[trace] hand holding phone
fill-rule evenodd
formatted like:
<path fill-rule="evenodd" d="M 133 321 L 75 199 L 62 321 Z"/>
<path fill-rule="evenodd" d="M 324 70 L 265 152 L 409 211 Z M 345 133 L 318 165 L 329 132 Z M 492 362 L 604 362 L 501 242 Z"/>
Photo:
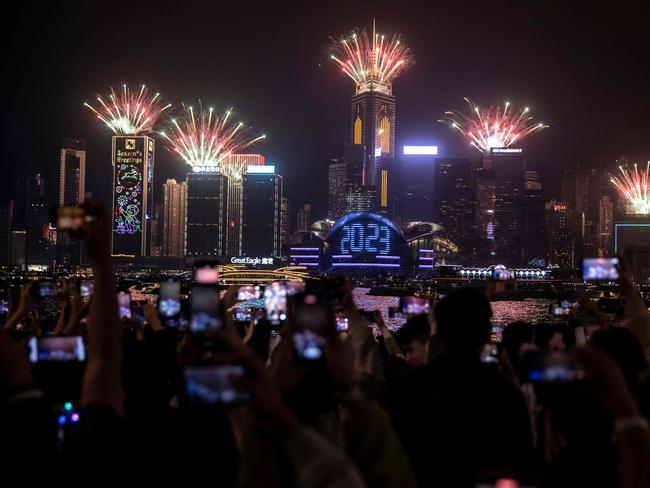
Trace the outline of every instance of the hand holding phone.
<path fill-rule="evenodd" d="M 117 293 L 118 307 L 118 312 L 120 319 L 128 319 L 132 318 L 132 314 L 131 295 L 127 292 L 121 291 Z"/>
<path fill-rule="evenodd" d="M 181 291 L 181 282 L 174 280 L 167 280 L 160 283 L 158 306 L 159 315 L 164 321 L 169 322 L 169 319 L 175 319 L 180 315 L 181 309 L 180 293 Z"/>
<path fill-rule="evenodd" d="M 32 337 L 29 341 L 29 355 L 30 361 L 34 363 L 41 362 L 80 362 L 85 360 L 85 348 L 82 337 L 78 336 L 70 337 L 44 337 L 40 338 Z"/>
<path fill-rule="evenodd" d="M 186 367 L 183 371 L 185 383 L 185 397 L 190 405 L 204 406 L 227 405 L 249 401 L 250 397 L 250 393 L 237 389 L 232 383 L 231 376 L 244 376 L 244 368 L 240 365 L 211 365 L 213 366 L 191 367 Z"/>
<path fill-rule="evenodd" d="M 617 281 L 619 278 L 619 257 L 613 257 L 611 258 L 584 258 L 582 262 L 582 274 L 583 280 L 594 281 Z"/>
<path fill-rule="evenodd" d="M 193 333 L 204 333 L 219 329 L 222 325 L 222 320 L 219 313 L 220 298 L 216 287 L 209 285 L 194 285 L 191 290 L 190 299 L 191 316 L 190 321 L 190 328 Z"/>

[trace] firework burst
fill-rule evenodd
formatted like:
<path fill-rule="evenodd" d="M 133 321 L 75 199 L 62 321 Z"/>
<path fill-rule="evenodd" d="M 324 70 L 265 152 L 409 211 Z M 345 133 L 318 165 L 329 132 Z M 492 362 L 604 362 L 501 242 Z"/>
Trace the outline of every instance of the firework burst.
<path fill-rule="evenodd" d="M 184 112 L 180 118 L 171 118 L 168 129 L 159 133 L 167 140 L 170 150 L 179 154 L 184 161 L 196 169 L 208 167 L 219 167 L 223 173 L 230 177 L 241 178 L 242 168 L 238 165 L 232 164 L 228 161 L 227 156 L 238 152 L 266 137 L 265 134 L 254 138 L 249 135 L 249 128 L 242 122 L 236 122 L 231 119 L 232 107 L 221 115 L 215 115 L 212 107 L 205 111 L 200 104 L 198 112 L 191 107 L 183 104 Z"/>
<path fill-rule="evenodd" d="M 633 170 L 629 170 L 623 166 L 619 166 L 620 174 L 611 178 L 611 181 L 619 193 L 621 197 L 625 199 L 628 205 L 632 210 L 634 214 L 645 215 L 650 215 L 650 160 L 644 169 L 639 170 L 636 164 L 633 165 Z"/>
<path fill-rule="evenodd" d="M 116 135 L 136 135 L 153 131 L 153 127 L 160 115 L 171 106 L 171 104 L 163 105 L 161 101 L 159 93 L 151 94 L 144 84 L 136 91 L 132 90 L 124 83 L 120 92 L 116 93 L 112 86 L 108 95 L 98 95 L 97 100 L 99 104 L 96 108 L 87 103 L 83 104 L 94 112 L 98 119 L 105 123 Z"/>
<path fill-rule="evenodd" d="M 490 148 L 501 147 L 508 147 L 520 141 L 527 136 L 549 126 L 542 123 L 531 123 L 533 117 L 529 115 L 529 108 L 526 107 L 519 111 L 513 111 L 508 101 L 502 106 L 493 106 L 483 110 L 468 98 L 464 98 L 471 111 L 467 114 L 457 111 L 445 111 L 445 118 L 439 120 L 439 122 L 445 123 L 454 129 L 458 130 L 466 140 L 485 155 L 490 155 Z"/>
<path fill-rule="evenodd" d="M 388 38 L 375 32 L 374 20 L 373 22 L 373 31 L 370 37 L 365 30 L 360 32 L 356 29 L 347 35 L 342 36 L 337 39 L 332 38 L 332 45 L 330 49 L 330 57 L 357 85 L 358 92 L 365 87 L 369 88 L 376 84 L 390 87 L 393 80 L 403 71 L 412 65 L 414 60 L 410 50 L 400 39 L 398 34 Z"/>

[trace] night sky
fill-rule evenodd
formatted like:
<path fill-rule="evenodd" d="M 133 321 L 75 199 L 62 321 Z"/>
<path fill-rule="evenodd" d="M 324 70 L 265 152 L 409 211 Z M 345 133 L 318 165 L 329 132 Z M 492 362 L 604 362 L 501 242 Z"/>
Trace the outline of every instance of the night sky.
<path fill-rule="evenodd" d="M 508 100 L 516 106 L 529 105 L 535 118 L 552 126 L 525 143 L 530 166 L 541 170 L 548 197 L 558 192 L 560 168 L 609 162 L 622 155 L 641 161 L 650 160 L 650 7 L 641 3 L 588 2 L 468 2 L 460 0 L 452 2 L 268 2 L 261 8 L 250 2 L 232 2 L 233 8 L 224 8 L 225 2 L 50 2 L 45 6 L 35 2 L 19 2 L 17 14 L 5 11 L 2 32 L 3 68 L 0 114 L 2 121 L 2 194 L 6 196 L 19 172 L 39 167 L 45 174 L 50 198 L 56 199 L 59 147 L 62 137 L 84 137 L 88 143 L 87 189 L 97 198 L 110 201 L 110 130 L 98 122 L 81 102 L 94 100 L 96 92 L 126 82 L 137 85 L 143 82 L 178 107 L 181 101 L 195 104 L 197 99 L 220 110 L 233 105 L 241 119 L 268 138 L 259 149 L 285 178 L 287 193 L 294 204 L 315 203 L 317 217 L 326 210 L 328 160 L 349 136 L 349 103 L 354 85 L 324 55 L 329 36 L 352 30 L 355 26 L 370 27 L 374 15 L 381 33 L 401 32 L 416 57 L 416 64 L 396 80 L 398 144 L 438 144 L 442 156 L 479 156 L 447 127 L 435 122 L 447 108 L 465 109 L 462 96 L 471 96 L 479 105 Z M 159 199 L 162 182 L 169 177 L 183 178 L 183 166 L 158 143 L 155 189 Z"/>

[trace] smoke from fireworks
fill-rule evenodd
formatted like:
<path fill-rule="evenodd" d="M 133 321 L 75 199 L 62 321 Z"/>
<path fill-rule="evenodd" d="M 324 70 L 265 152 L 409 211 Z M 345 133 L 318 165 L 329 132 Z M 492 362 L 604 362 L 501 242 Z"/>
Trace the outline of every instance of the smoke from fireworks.
<path fill-rule="evenodd" d="M 508 147 L 528 136 L 549 126 L 542 123 L 531 124 L 533 117 L 529 115 L 529 108 L 527 107 L 517 112 L 511 109 L 509 102 L 502 106 L 491 106 L 484 111 L 469 98 L 464 98 L 471 111 L 467 114 L 457 111 L 445 111 L 445 118 L 438 120 L 459 131 L 470 144 L 486 155 L 490 155 L 490 148 L 497 147 Z"/>
<path fill-rule="evenodd" d="M 373 20 L 373 31 L 370 37 L 365 30 L 360 32 L 356 30 L 347 35 L 334 39 L 330 51 L 330 58 L 340 66 L 343 72 L 353 79 L 358 87 L 371 82 L 385 85 L 389 85 L 400 73 L 412 65 L 414 60 L 409 48 L 400 39 L 398 34 L 389 39 L 382 35 L 376 33 Z"/>
<path fill-rule="evenodd" d="M 171 106 L 171 104 L 163 105 L 161 101 L 159 93 L 151 94 L 143 84 L 138 91 L 133 91 L 124 83 L 121 90 L 118 94 L 111 86 L 109 95 L 103 96 L 98 94 L 97 99 L 99 105 L 95 108 L 87 103 L 83 104 L 96 114 L 97 118 L 106 124 L 116 135 L 136 135 L 153 131 L 153 127 L 160 115 Z"/>
<path fill-rule="evenodd" d="M 213 109 L 204 110 L 200 104 L 198 112 L 194 111 L 193 107 L 183 104 L 184 114 L 179 118 L 171 118 L 168 129 L 159 133 L 168 141 L 170 150 L 179 154 L 184 161 L 196 169 L 203 167 L 220 167 L 222 172 L 231 178 L 241 178 L 242 167 L 225 159 L 228 155 L 236 153 L 267 136 L 252 137 L 248 134 L 249 128 L 242 123 L 233 121 L 231 117 L 232 109 L 228 109 L 223 115 L 215 115 Z"/>
<path fill-rule="evenodd" d="M 645 169 L 639 170 L 636 164 L 633 165 L 634 169 L 631 171 L 621 165 L 619 168 L 620 174 L 611 178 L 611 181 L 618 191 L 622 198 L 624 198 L 635 214 L 647 215 L 650 214 L 650 180 L 649 176 L 650 172 L 650 160 Z"/>

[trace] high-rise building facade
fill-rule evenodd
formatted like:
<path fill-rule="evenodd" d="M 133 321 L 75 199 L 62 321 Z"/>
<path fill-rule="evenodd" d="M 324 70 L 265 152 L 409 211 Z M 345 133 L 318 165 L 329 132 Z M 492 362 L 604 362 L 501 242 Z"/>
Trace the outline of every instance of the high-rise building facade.
<path fill-rule="evenodd" d="M 13 223 L 13 218 L 14 204 L 13 200 L 8 200 L 6 201 L 0 201 L 0 265 L 5 265 L 9 264 L 11 255 L 11 234 Z"/>
<path fill-rule="evenodd" d="M 185 256 L 186 238 L 187 210 L 187 196 L 188 182 L 177 183 L 175 179 L 168 179 L 163 186 L 164 197 L 163 220 L 163 239 L 162 254 L 166 256 L 181 257 Z"/>
<path fill-rule="evenodd" d="M 302 207 L 297 210 L 296 223 L 296 231 L 306 231 L 309 229 L 311 222 L 311 204 L 305 203 Z"/>
<path fill-rule="evenodd" d="M 376 84 L 357 92 L 352 98 L 352 109 L 351 126 L 352 132 L 351 143 L 364 146 L 366 154 L 366 160 L 364 166 L 364 184 L 378 186 L 380 185 L 380 172 L 386 161 L 394 159 L 395 153 L 395 99 L 390 90 L 383 85 Z"/>
<path fill-rule="evenodd" d="M 227 247 L 227 254 L 230 256 L 238 256 L 242 254 L 242 221 L 241 217 L 242 207 L 242 193 L 243 175 L 249 166 L 263 166 L 265 163 L 265 157 L 259 154 L 230 154 L 223 159 L 222 166 L 238 167 L 238 171 L 228 172 L 224 172 L 228 177 L 228 205 L 227 218 L 228 222 Z"/>
<path fill-rule="evenodd" d="M 565 171 L 561 184 L 561 197 L 567 208 L 569 228 L 574 238 L 576 263 L 584 257 L 598 256 L 599 240 L 599 220 L 602 189 L 599 172 L 593 169 L 579 169 Z"/>
<path fill-rule="evenodd" d="M 44 191 L 45 186 L 43 176 L 38 172 L 22 174 L 18 179 L 16 188 L 14 230 L 23 230 L 27 231 L 26 254 L 28 264 L 48 264 L 52 257 L 52 246 L 47 238 L 50 221 L 50 204 L 45 200 Z"/>
<path fill-rule="evenodd" d="M 10 264 L 15 267 L 24 267 L 26 264 L 26 246 L 27 232 L 23 230 L 13 230 L 11 233 L 11 253 Z"/>
<path fill-rule="evenodd" d="M 551 200 L 545 204 L 545 213 L 547 246 L 546 257 L 547 265 L 564 269 L 568 269 L 574 267 L 574 249 L 573 236 L 569 228 L 569 217 L 566 203 Z"/>
<path fill-rule="evenodd" d="M 528 265 L 541 267 L 545 266 L 546 258 L 545 204 L 542 192 L 542 185 L 539 179 L 538 171 L 526 170 L 524 178 L 524 186 L 522 202 L 523 248 L 524 264 Z"/>
<path fill-rule="evenodd" d="M 186 256 L 193 258 L 217 258 L 226 256 L 228 197 L 228 177 L 218 172 L 194 172 L 187 175 L 187 233 Z"/>
<path fill-rule="evenodd" d="M 364 151 L 362 145 L 348 144 L 344 144 L 342 151 L 342 156 L 331 160 L 329 164 L 328 179 L 328 219 L 335 220 L 346 214 L 348 210 L 348 195 L 351 189 L 356 188 L 361 188 L 363 185 L 363 171 Z"/>
<path fill-rule="evenodd" d="M 460 158 L 437 158 L 435 163 L 434 192 L 434 222 L 443 226 L 455 242 L 459 244 L 466 254 L 476 235 L 475 198 L 473 179 L 476 168 L 481 164 L 479 160 Z"/>
<path fill-rule="evenodd" d="M 613 255 L 614 205 L 610 195 L 602 195 L 600 202 L 600 208 L 598 226 L 598 255 L 602 257 L 607 257 Z"/>
<path fill-rule="evenodd" d="M 113 192 L 112 238 L 112 255 L 131 257 L 149 256 L 151 252 L 151 225 L 153 214 L 153 181 L 155 142 L 152 138 L 145 136 L 112 136 Z"/>
<path fill-rule="evenodd" d="M 281 176 L 276 174 L 273 166 L 259 167 L 251 166 L 244 175 L 242 187 L 242 255 L 247 257 L 276 258 L 281 256 L 281 209 L 283 194 L 283 180 Z"/>
<path fill-rule="evenodd" d="M 494 225 L 495 258 L 498 263 L 506 265 L 519 265 L 524 263 L 523 245 L 524 245 L 523 219 L 521 203 L 523 195 L 524 183 L 525 160 L 520 153 L 509 153 L 500 155 L 493 154 L 484 160 L 483 166 L 492 169 L 494 176 L 495 192 Z"/>
<path fill-rule="evenodd" d="M 393 220 L 400 222 L 410 222 L 419 221 L 430 222 L 434 220 L 434 184 L 436 146 L 404 146 L 403 153 L 395 164 L 395 169 L 392 176 L 392 189 L 396 202 L 396 210 L 393 215 Z"/>
<path fill-rule="evenodd" d="M 63 140 L 60 156 L 59 200 L 59 205 L 66 205 L 71 206 L 78 205 L 83 202 L 85 195 L 86 152 L 86 147 L 85 140 L 81 139 L 72 139 L 68 138 Z"/>

